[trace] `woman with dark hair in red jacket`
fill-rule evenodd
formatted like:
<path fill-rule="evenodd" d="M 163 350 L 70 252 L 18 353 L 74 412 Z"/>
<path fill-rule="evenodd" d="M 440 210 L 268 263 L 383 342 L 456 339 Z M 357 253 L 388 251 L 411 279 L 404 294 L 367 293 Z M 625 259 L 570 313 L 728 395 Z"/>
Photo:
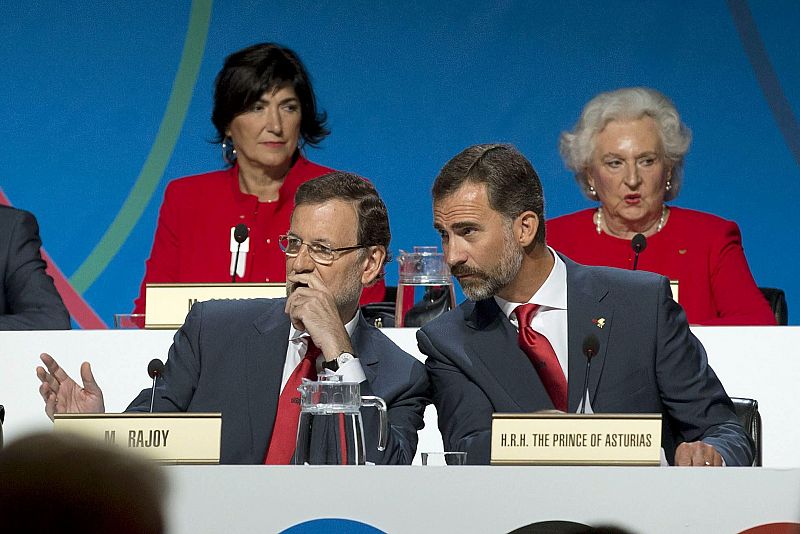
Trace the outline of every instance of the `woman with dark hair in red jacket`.
<path fill-rule="evenodd" d="M 285 257 L 279 246 L 279 237 L 288 229 L 296 189 L 301 183 L 332 171 L 306 159 L 302 150 L 304 146 L 317 146 L 328 134 L 325 113 L 318 110 L 310 78 L 298 55 L 289 49 L 270 42 L 251 46 L 229 55 L 216 79 L 212 119 L 227 169 L 178 179 L 167 185 L 152 249 L 134 312 L 145 313 L 145 287 L 147 283 L 230 282 L 234 273 L 236 243 L 233 238 L 233 229 L 242 222 L 249 228 L 249 241 L 242 248 L 236 270 L 236 280 L 244 282 L 285 282 Z M 386 287 L 380 282 L 363 291 L 361 303 L 382 301 Z"/>

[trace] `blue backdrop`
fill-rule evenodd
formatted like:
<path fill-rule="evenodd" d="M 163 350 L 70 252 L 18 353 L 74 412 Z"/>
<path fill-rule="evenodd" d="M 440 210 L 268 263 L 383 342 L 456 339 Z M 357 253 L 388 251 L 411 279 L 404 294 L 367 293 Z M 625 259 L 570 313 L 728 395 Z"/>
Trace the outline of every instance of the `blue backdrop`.
<path fill-rule="evenodd" d="M 630 85 L 649 85 L 671 96 L 694 135 L 678 205 L 709 211 L 740 223 L 749 264 L 759 285 L 785 287 L 790 305 L 800 302 L 800 283 L 796 278 L 798 214 L 793 205 L 800 196 L 800 39 L 800 2 L 792 0 L 765 2 L 578 1 L 406 2 L 227 1 L 141 2 L 0 2 L 0 23 L 4 44 L 0 52 L 0 111 L 5 133 L 0 154 L 0 187 L 11 202 L 38 215 L 47 252 L 78 293 L 108 325 L 114 313 L 130 311 L 142 277 L 166 183 L 172 178 L 222 167 L 210 118 L 213 79 L 226 54 L 255 42 L 275 41 L 294 48 L 309 66 L 322 107 L 328 112 L 332 135 L 308 156 L 316 162 L 370 177 L 385 197 L 392 218 L 393 250 L 439 242 L 431 227 L 430 186 L 440 166 L 468 144 L 496 141 L 513 142 L 530 158 L 544 182 L 548 218 L 589 206 L 557 155 L 558 134 L 574 125 L 583 104 L 597 92 Z M 388 282 L 396 283 L 396 267 L 390 265 Z M 800 312 L 790 322 L 800 325 Z"/>

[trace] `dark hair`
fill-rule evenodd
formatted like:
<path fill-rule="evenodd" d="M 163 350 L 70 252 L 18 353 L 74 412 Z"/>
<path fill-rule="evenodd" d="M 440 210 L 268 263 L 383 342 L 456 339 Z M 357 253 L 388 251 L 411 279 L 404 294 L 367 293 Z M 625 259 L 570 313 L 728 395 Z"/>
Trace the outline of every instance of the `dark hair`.
<path fill-rule="evenodd" d="M 432 192 L 434 203 L 451 195 L 467 183 L 486 184 L 489 207 L 511 220 L 526 211 L 532 211 L 539 217 L 539 226 L 534 241 L 541 244 L 545 242 L 544 198 L 540 179 L 531 164 L 512 144 L 482 144 L 469 147 L 454 157 L 442 168 L 433 185 Z"/>
<path fill-rule="evenodd" d="M 295 52 L 290 49 L 274 43 L 260 43 L 233 53 L 226 58 L 222 69 L 218 74 L 215 81 L 214 104 L 211 119 L 217 131 L 215 142 L 222 143 L 226 136 L 226 131 L 234 118 L 251 107 L 266 92 L 286 86 L 292 86 L 300 102 L 301 112 L 300 132 L 302 145 L 316 146 L 330 133 L 325 124 L 328 115 L 323 111 L 318 111 L 315 96 L 310 78 L 303 64 Z"/>
<path fill-rule="evenodd" d="M 55 524 L 67 531 L 87 533 L 159 533 L 165 531 L 163 505 L 166 487 L 163 475 L 155 465 L 129 452 L 112 448 L 76 435 L 62 435 L 48 432 L 30 435 L 14 442 L 0 452 L 0 529 L 11 532 L 44 532 Z M 43 513 L 42 503 L 46 503 L 46 513 Z"/>
<path fill-rule="evenodd" d="M 295 195 L 295 207 L 305 204 L 317 204 L 333 200 L 340 200 L 353 203 L 358 216 L 358 243 L 365 246 L 383 246 L 386 250 L 385 263 L 391 261 L 391 256 L 388 249 L 391 238 L 391 234 L 387 209 L 374 186 L 366 179 L 355 174 L 337 171 L 329 173 L 303 183 L 298 188 Z M 384 273 L 381 269 L 381 278 Z"/>

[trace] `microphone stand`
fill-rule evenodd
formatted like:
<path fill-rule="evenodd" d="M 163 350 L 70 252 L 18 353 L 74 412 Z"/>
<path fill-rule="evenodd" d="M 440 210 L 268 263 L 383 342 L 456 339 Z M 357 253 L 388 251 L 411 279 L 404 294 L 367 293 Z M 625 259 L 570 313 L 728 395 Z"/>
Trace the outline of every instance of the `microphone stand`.
<path fill-rule="evenodd" d="M 237 248 L 235 257 L 234 268 L 232 276 L 231 283 L 235 283 L 236 281 L 236 276 L 238 268 L 238 262 L 241 244 L 241 242 L 237 242 Z"/>
<path fill-rule="evenodd" d="M 581 409 L 580 413 L 583 414 L 585 413 L 586 404 L 588 401 L 588 383 L 590 371 L 591 360 L 590 351 L 587 355 L 587 363 L 585 373 L 584 384 L 584 388 L 582 392 Z"/>
<path fill-rule="evenodd" d="M 237 243 L 236 253 L 231 281 L 231 283 L 236 283 L 236 276 L 238 269 L 238 262 L 242 243 L 248 239 L 249 235 L 249 229 L 245 224 L 239 223 L 234 229 L 233 235 L 234 239 Z"/>
<path fill-rule="evenodd" d="M 635 254 L 633 266 L 633 271 L 637 270 L 639 255 L 647 246 L 647 242 L 646 238 L 643 234 L 639 233 L 632 238 L 631 243 L 632 248 Z"/>
<path fill-rule="evenodd" d="M 586 406 L 589 401 L 588 388 L 588 383 L 590 372 L 591 360 L 599 352 L 599 341 L 594 334 L 589 334 L 584 340 L 582 346 L 582 350 L 587 360 L 583 389 L 581 390 L 582 396 L 580 413 L 584 415 Z"/>

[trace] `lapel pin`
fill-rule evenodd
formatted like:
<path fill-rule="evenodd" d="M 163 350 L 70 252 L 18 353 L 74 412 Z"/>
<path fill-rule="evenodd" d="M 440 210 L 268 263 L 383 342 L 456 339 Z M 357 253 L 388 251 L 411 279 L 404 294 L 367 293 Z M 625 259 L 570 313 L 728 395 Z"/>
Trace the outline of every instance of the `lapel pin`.
<path fill-rule="evenodd" d="M 592 319 L 593 324 L 595 324 L 598 328 L 602 329 L 605 325 L 605 321 L 606 321 L 604 317 L 600 317 L 598 318 Z"/>

